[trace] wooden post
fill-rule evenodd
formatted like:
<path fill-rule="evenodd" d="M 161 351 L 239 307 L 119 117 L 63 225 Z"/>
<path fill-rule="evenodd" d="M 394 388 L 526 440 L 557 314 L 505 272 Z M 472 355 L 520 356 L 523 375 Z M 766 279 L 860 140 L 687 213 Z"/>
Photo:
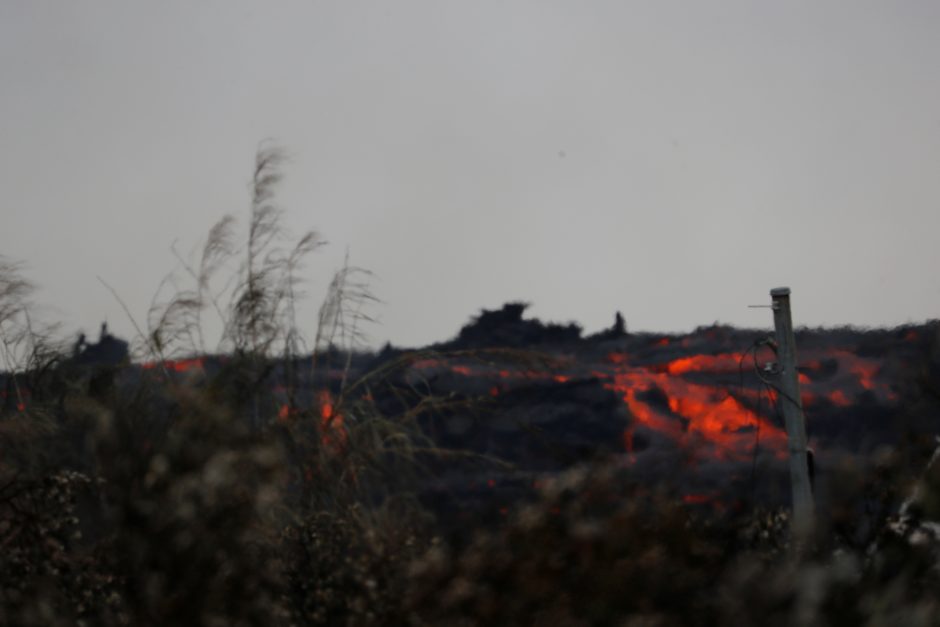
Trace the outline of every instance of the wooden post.
<path fill-rule="evenodd" d="M 792 492 L 793 528 L 798 543 L 812 531 L 814 516 L 814 504 L 808 469 L 806 432 L 798 377 L 796 349 L 790 309 L 790 289 L 786 287 L 771 289 L 777 346 L 777 355 L 780 368 L 780 384 L 779 397 L 788 437 L 789 460 Z"/>

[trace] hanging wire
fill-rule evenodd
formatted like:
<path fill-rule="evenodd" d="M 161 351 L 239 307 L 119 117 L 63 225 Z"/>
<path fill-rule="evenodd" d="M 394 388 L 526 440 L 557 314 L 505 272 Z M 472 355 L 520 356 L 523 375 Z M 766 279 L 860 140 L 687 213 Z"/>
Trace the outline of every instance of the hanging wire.
<path fill-rule="evenodd" d="M 755 352 L 754 363 L 755 373 L 767 388 L 773 389 L 778 395 L 778 396 L 786 399 L 796 407 L 802 411 L 802 407 L 800 403 L 776 384 L 764 377 L 760 369 L 756 359 L 756 354 Z"/>
<path fill-rule="evenodd" d="M 755 410 L 755 437 L 752 449 L 752 458 L 750 478 L 751 490 L 752 499 L 756 490 L 757 480 L 757 463 L 759 456 L 760 449 L 761 421 L 764 387 L 758 385 L 757 394 L 757 400 Z M 765 338 L 764 340 L 755 340 L 753 344 L 740 354 L 739 361 L 739 385 L 741 396 L 745 397 L 744 370 L 744 362 L 750 352 L 756 365 L 757 361 L 757 350 L 768 342 Z"/>
<path fill-rule="evenodd" d="M 744 363 L 749 354 L 752 359 L 754 371 L 759 381 L 755 411 L 756 420 L 755 437 L 752 452 L 751 475 L 750 479 L 752 496 L 756 490 L 757 480 L 757 464 L 760 452 L 761 422 L 765 393 L 768 401 L 768 416 L 775 421 L 776 426 L 784 426 L 781 406 L 776 399 L 782 396 L 794 402 L 792 398 L 771 381 L 765 377 L 761 371 L 758 361 L 758 350 L 765 346 L 776 352 L 775 344 L 772 338 L 765 338 L 754 341 L 752 345 L 742 352 L 739 358 L 739 385 L 741 397 L 745 396 Z"/>

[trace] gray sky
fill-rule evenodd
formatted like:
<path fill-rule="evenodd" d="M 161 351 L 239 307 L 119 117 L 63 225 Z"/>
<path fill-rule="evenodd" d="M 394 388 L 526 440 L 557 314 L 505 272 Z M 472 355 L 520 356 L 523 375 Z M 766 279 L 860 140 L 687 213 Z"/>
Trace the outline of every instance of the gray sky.
<path fill-rule="evenodd" d="M 888 325 L 940 316 L 940 79 L 940 3 L 933 1 L 644 2 L 482 0 L 130 2 L 6 0 L 0 5 L 0 187 L 3 191 L 0 253 L 26 261 L 44 301 L 69 330 L 94 330 L 104 317 L 124 336 L 132 327 L 96 275 L 112 284 L 141 319 L 162 276 L 173 268 L 172 241 L 187 251 L 227 211 L 246 218 L 253 153 L 263 138 L 274 138 L 291 153 L 279 199 L 295 231 L 316 227 L 332 244 L 311 258 L 307 331 L 313 333 L 313 312 L 348 245 L 353 262 L 377 272 L 374 290 L 384 301 L 372 338 L 410 346 L 447 338 L 475 311 L 513 299 L 529 300 L 540 318 L 581 322 L 590 332 L 609 325 L 618 308 L 632 330 L 682 331 L 715 321 L 751 326 L 769 326 L 770 313 L 745 306 L 767 302 L 770 287 L 790 285 L 798 323 Z"/>

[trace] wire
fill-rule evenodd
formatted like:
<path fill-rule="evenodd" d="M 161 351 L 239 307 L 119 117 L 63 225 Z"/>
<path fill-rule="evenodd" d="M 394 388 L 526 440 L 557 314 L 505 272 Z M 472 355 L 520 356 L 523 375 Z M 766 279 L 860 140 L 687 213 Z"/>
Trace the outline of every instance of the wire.
<path fill-rule="evenodd" d="M 802 412 L 802 408 L 801 404 L 785 391 L 777 385 L 763 376 L 760 371 L 755 359 L 755 372 L 757 375 L 766 386 L 774 390 L 782 397 L 789 401 Z"/>
<path fill-rule="evenodd" d="M 751 487 L 752 499 L 756 490 L 757 480 L 757 465 L 760 449 L 761 421 L 761 413 L 764 391 L 766 390 L 770 405 L 776 409 L 775 414 L 778 424 L 782 424 L 785 429 L 785 422 L 781 405 L 770 392 L 776 392 L 776 399 L 784 398 L 794 405 L 802 414 L 803 409 L 800 403 L 778 385 L 765 377 L 761 371 L 758 361 L 758 350 L 765 345 L 777 355 L 777 346 L 773 338 L 768 337 L 760 340 L 755 340 L 751 346 L 741 353 L 739 360 L 739 388 L 741 396 L 745 396 L 744 371 L 744 361 L 750 353 L 755 373 L 761 385 L 757 388 L 757 399 L 755 411 L 756 421 L 755 437 L 753 447 L 751 471 Z"/>
<path fill-rule="evenodd" d="M 761 421 L 762 389 L 760 386 L 757 391 L 758 396 L 755 410 L 756 424 L 754 444 L 752 448 L 752 458 L 750 482 L 751 484 L 751 495 L 753 499 L 756 490 L 757 480 L 757 465 L 760 449 Z M 767 343 L 767 339 L 762 340 L 756 340 L 749 348 L 742 352 L 739 358 L 739 386 L 742 397 L 745 396 L 744 392 L 745 388 L 744 383 L 744 368 L 743 363 L 749 353 L 753 352 L 753 358 L 756 364 L 756 354 L 759 347 Z"/>
<path fill-rule="evenodd" d="M 757 398 L 755 410 L 756 421 L 755 436 L 752 451 L 751 478 L 751 487 L 752 497 L 756 490 L 757 482 L 757 464 L 760 452 L 761 420 L 764 394 L 767 393 L 769 406 L 777 410 L 770 414 L 776 419 L 778 426 L 785 426 L 781 408 L 771 391 L 777 393 L 777 398 L 782 397 L 786 398 L 802 411 L 801 406 L 792 397 L 762 374 L 758 361 L 758 350 L 762 347 L 767 346 L 777 355 L 777 346 L 772 337 L 756 340 L 739 356 L 739 381 L 740 393 L 744 397 L 744 362 L 748 355 L 751 355 L 754 371 L 760 383 L 757 390 Z"/>
<path fill-rule="evenodd" d="M 776 342 L 770 338 L 765 338 L 764 340 L 756 341 L 754 347 L 753 360 L 755 372 L 759 379 L 763 382 L 765 386 L 774 390 L 781 396 L 788 400 L 802 412 L 802 404 L 777 385 L 763 376 L 758 365 L 757 360 L 756 348 L 763 345 L 769 346 L 776 355 L 777 351 Z"/>

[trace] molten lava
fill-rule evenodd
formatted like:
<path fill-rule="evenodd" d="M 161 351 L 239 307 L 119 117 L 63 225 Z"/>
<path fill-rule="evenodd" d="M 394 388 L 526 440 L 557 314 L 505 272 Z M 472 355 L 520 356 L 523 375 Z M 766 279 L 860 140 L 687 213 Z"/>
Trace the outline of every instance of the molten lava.
<path fill-rule="evenodd" d="M 333 452 L 339 452 L 344 448 L 347 441 L 347 434 L 345 429 L 343 416 L 336 411 L 335 403 L 329 390 L 321 390 L 317 395 L 316 405 L 313 409 L 314 415 L 318 418 L 324 446 Z M 277 416 L 279 422 L 286 423 L 303 415 L 300 409 L 284 402 L 279 408 Z"/>
<path fill-rule="evenodd" d="M 779 456 L 785 455 L 786 437 L 782 430 L 753 412 L 723 390 L 709 386 L 688 382 L 668 372 L 660 372 L 653 369 L 623 367 L 614 373 L 612 382 L 604 384 L 605 388 L 613 390 L 621 396 L 636 421 L 628 438 L 631 442 L 638 425 L 667 436 L 679 444 L 704 446 L 715 458 L 723 460 L 743 460 L 750 456 L 759 436 L 761 445 L 769 448 Z M 654 407 L 640 398 L 637 393 L 649 392 L 655 388 L 666 396 L 668 411 Z"/>
<path fill-rule="evenodd" d="M 568 363 L 565 368 L 542 372 L 505 366 L 499 367 L 479 362 L 463 363 L 459 360 L 424 360 L 415 364 L 417 370 L 446 370 L 460 376 L 485 379 L 490 397 L 498 398 L 518 381 L 540 381 L 567 384 L 592 378 L 619 396 L 632 418 L 632 423 L 623 432 L 623 445 L 633 462 L 640 452 L 638 434 L 646 432 L 645 442 L 653 434 L 667 438 L 679 446 L 696 452 L 696 458 L 723 461 L 748 461 L 759 447 L 781 460 L 787 456 L 787 435 L 778 423 L 778 395 L 774 381 L 780 376 L 766 373 L 753 377 L 754 362 L 737 353 L 692 354 L 666 361 L 657 360 L 655 353 L 636 360 L 625 351 L 608 353 L 603 360 L 588 364 Z M 871 392 L 881 401 L 895 400 L 895 393 L 878 379 L 880 363 L 843 349 L 807 350 L 798 375 L 805 406 L 816 406 L 822 398 L 839 408 L 852 405 L 851 397 L 862 392 Z M 749 375 L 749 385 L 715 385 L 702 382 L 709 374 L 724 377 L 740 373 Z M 689 346 L 688 338 L 675 342 L 666 337 L 652 343 L 653 347 L 671 351 L 675 345 Z M 811 429 L 812 418 L 809 414 L 808 423 Z"/>
<path fill-rule="evenodd" d="M 335 411 L 335 406 L 331 393 L 327 390 L 321 390 L 318 396 L 318 400 L 320 407 L 320 412 L 321 426 L 324 444 L 335 451 L 341 450 L 345 446 L 347 439 L 347 434 L 345 429 L 343 416 Z"/>
<path fill-rule="evenodd" d="M 140 365 L 144 370 L 154 369 L 161 366 L 168 371 L 177 372 L 201 371 L 204 367 L 204 358 L 191 358 L 189 359 L 182 359 L 176 360 L 172 359 L 163 361 L 146 362 Z"/>
<path fill-rule="evenodd" d="M 735 354 L 722 354 L 718 355 L 694 355 L 677 359 L 665 365 L 665 370 L 672 375 L 678 375 L 690 372 L 737 372 L 741 367 L 742 356 Z"/>

